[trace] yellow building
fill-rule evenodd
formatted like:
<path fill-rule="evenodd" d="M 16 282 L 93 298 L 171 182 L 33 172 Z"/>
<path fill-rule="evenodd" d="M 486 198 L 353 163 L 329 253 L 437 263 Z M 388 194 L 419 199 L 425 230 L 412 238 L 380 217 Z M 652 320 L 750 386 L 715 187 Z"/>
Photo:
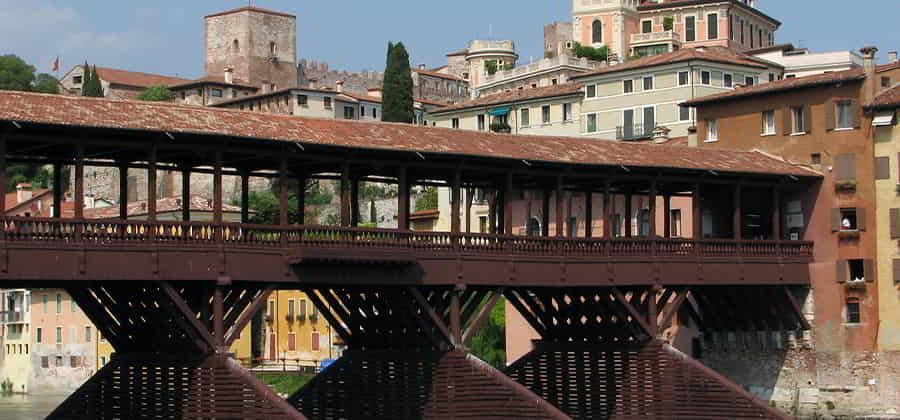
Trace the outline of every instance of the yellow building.
<path fill-rule="evenodd" d="M 263 352 L 263 359 L 268 363 L 283 363 L 294 366 L 317 366 L 322 359 L 338 358 L 337 347 L 341 345 L 340 340 L 334 337 L 332 329 L 319 313 L 305 293 L 299 291 L 283 290 L 270 295 L 264 315 L 265 328 Z"/>
<path fill-rule="evenodd" d="M 878 348 L 883 351 L 900 351 L 900 297 L 898 297 L 898 285 L 900 285 L 900 249 L 897 242 L 900 237 L 900 162 L 900 128 L 897 115 L 900 108 L 900 84 L 881 94 L 867 107 L 872 115 L 876 169 L 875 185 L 876 197 L 878 302 L 879 315 Z"/>

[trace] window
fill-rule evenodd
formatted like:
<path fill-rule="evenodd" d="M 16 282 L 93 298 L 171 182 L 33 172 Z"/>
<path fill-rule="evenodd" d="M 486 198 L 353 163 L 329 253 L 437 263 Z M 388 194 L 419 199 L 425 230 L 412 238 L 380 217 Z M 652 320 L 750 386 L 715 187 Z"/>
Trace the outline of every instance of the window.
<path fill-rule="evenodd" d="M 681 86 L 688 85 L 689 83 L 689 72 L 687 71 L 683 71 L 678 73 L 678 85 Z"/>
<path fill-rule="evenodd" d="M 852 101 L 839 101 L 835 103 L 835 117 L 836 129 L 848 129 L 853 128 L 854 125 L 852 111 Z"/>
<path fill-rule="evenodd" d="M 723 76 L 723 86 L 728 88 L 732 88 L 733 86 L 733 75 L 731 74 L 725 73 Z"/>
<path fill-rule="evenodd" d="M 37 327 L 36 330 L 35 339 L 35 343 L 42 343 L 42 329 L 41 327 Z"/>
<path fill-rule="evenodd" d="M 586 97 L 589 98 L 595 98 L 596 96 L 596 85 L 588 85 L 586 88 Z"/>
<path fill-rule="evenodd" d="M 533 217 L 528 220 L 526 231 L 526 236 L 541 236 L 541 227 L 540 222 L 537 218 Z"/>
<path fill-rule="evenodd" d="M 690 107 L 683 106 L 679 106 L 679 121 L 691 121 L 692 108 Z"/>
<path fill-rule="evenodd" d="M 288 333 L 287 342 L 288 351 L 296 351 L 296 333 L 292 332 Z"/>
<path fill-rule="evenodd" d="M 63 336 L 62 327 L 58 326 L 57 328 L 56 326 L 56 343 L 61 345 Z"/>
<path fill-rule="evenodd" d="M 459 118 L 452 118 L 451 120 L 451 124 L 452 128 L 457 129 L 459 128 L 460 121 Z"/>
<path fill-rule="evenodd" d="M 520 111 L 520 126 L 523 127 L 528 127 L 530 124 L 530 108 L 522 108 Z"/>
<path fill-rule="evenodd" d="M 858 298 L 847 298 L 846 303 L 846 323 L 851 324 L 857 324 L 861 323 L 860 302 Z"/>
<path fill-rule="evenodd" d="M 623 83 L 623 93 L 627 94 L 633 92 L 633 80 L 624 80 Z"/>
<path fill-rule="evenodd" d="M 327 96 L 323 98 L 324 109 L 332 109 L 332 98 Z"/>
<path fill-rule="evenodd" d="M 570 103 L 565 103 L 562 105 L 563 115 L 563 121 L 566 122 L 572 121 L 572 104 Z"/>
<path fill-rule="evenodd" d="M 290 322 L 294 319 L 295 311 L 295 300 L 293 299 L 289 299 L 287 303 L 287 318 Z"/>
<path fill-rule="evenodd" d="M 63 357 L 61 356 L 56 356 L 55 359 L 55 367 L 63 367 Z"/>
<path fill-rule="evenodd" d="M 886 76 L 882 77 L 881 78 L 881 87 L 884 88 L 890 88 L 891 86 L 891 78 Z"/>
<path fill-rule="evenodd" d="M 477 128 L 480 132 L 485 130 L 485 115 L 480 113 L 477 117 Z"/>
<path fill-rule="evenodd" d="M 709 71 L 701 71 L 701 84 L 706 85 L 710 85 L 711 76 Z"/>
<path fill-rule="evenodd" d="M 577 218 L 575 217 L 569 217 L 567 220 L 567 231 L 566 233 L 568 237 L 573 238 L 577 236 Z"/>
<path fill-rule="evenodd" d="M 47 356 L 42 356 L 41 359 L 41 367 L 45 369 L 48 369 L 49 367 L 49 357 Z"/>
<path fill-rule="evenodd" d="M 274 57 L 277 56 L 277 44 L 274 42 L 270 42 L 269 47 L 269 51 L 270 57 Z"/>
<path fill-rule="evenodd" d="M 643 90 L 647 91 L 649 90 L 653 90 L 654 86 L 654 78 L 651 76 L 645 76 L 647 77 L 643 77 Z"/>
<path fill-rule="evenodd" d="M 365 117 L 365 108 L 364 106 L 360 106 L 360 117 Z"/>
<path fill-rule="evenodd" d="M 706 122 L 707 130 L 707 134 L 706 141 L 711 142 L 718 141 L 719 137 L 718 134 L 718 121 L 715 119 L 707 119 Z"/>
<path fill-rule="evenodd" d="M 300 106 L 304 107 L 308 106 L 308 96 L 306 95 L 298 95 L 297 98 L 297 104 Z"/>
<path fill-rule="evenodd" d="M 92 328 L 89 326 L 85 326 L 85 328 L 84 332 L 85 336 L 84 341 L 87 342 L 92 342 Z"/>
<path fill-rule="evenodd" d="M 311 351 L 320 351 L 320 336 L 319 332 L 315 331 L 311 333 Z"/>
<path fill-rule="evenodd" d="M 73 84 L 82 84 L 83 78 L 83 76 L 74 76 L 73 79 Z"/>
<path fill-rule="evenodd" d="M 603 43 L 602 29 L 603 31 L 601 20 L 595 20 L 592 24 L 592 43 Z"/>
<path fill-rule="evenodd" d="M 555 78 L 551 80 L 551 85 L 558 85 L 558 79 Z"/>
<path fill-rule="evenodd" d="M 62 295 L 58 293 L 56 295 L 56 313 L 61 315 L 62 311 Z"/>
<path fill-rule="evenodd" d="M 75 368 L 80 366 L 80 361 L 81 361 L 79 356 L 70 356 L 70 367 Z"/>
<path fill-rule="evenodd" d="M 776 130 L 775 125 L 775 110 L 769 110 L 762 113 L 762 135 L 774 135 Z"/>
<path fill-rule="evenodd" d="M 796 107 L 791 107 L 791 134 L 805 134 L 807 129 L 806 124 L 806 112 L 804 107 L 800 106 Z"/>
<path fill-rule="evenodd" d="M 642 33 L 651 33 L 652 31 L 652 21 L 650 20 L 644 20 L 641 22 L 642 28 Z"/>
<path fill-rule="evenodd" d="M 612 237 L 619 237 L 623 236 L 622 233 L 622 227 L 623 219 L 621 214 L 615 214 L 613 218 L 612 227 Z"/>
<path fill-rule="evenodd" d="M 714 13 L 707 15 L 707 38 L 711 40 L 718 38 L 718 14 Z"/>
<path fill-rule="evenodd" d="M 858 215 L 858 209 L 854 208 L 844 208 L 837 210 L 840 218 L 840 222 L 839 231 L 856 231 L 860 230 L 860 221 Z"/>
<path fill-rule="evenodd" d="M 814 153 L 810 155 L 810 160 L 811 164 L 820 165 L 821 163 L 821 153 Z"/>
<path fill-rule="evenodd" d="M 685 17 L 685 41 L 692 42 L 696 40 L 696 30 L 695 25 L 696 21 L 696 17 L 690 16 Z"/>
<path fill-rule="evenodd" d="M 771 82 L 775 81 L 776 80 L 776 76 L 775 73 L 770 73 L 772 72 L 768 73 L 768 81 Z"/>
<path fill-rule="evenodd" d="M 373 108 L 372 111 L 372 118 L 374 119 L 378 119 L 377 108 Z"/>
<path fill-rule="evenodd" d="M 223 90 L 221 89 L 216 88 L 211 90 L 211 96 L 220 98 L 223 97 Z"/>
<path fill-rule="evenodd" d="M 234 53 L 238 53 L 240 50 L 240 45 L 238 40 L 236 38 L 232 43 L 232 52 Z"/>
<path fill-rule="evenodd" d="M 751 76 L 746 76 L 745 79 L 745 86 L 751 86 L 755 85 L 755 77 Z"/>
<path fill-rule="evenodd" d="M 351 120 L 355 119 L 355 109 L 351 106 L 344 106 L 344 119 Z"/>
<path fill-rule="evenodd" d="M 549 124 L 551 121 L 551 109 L 550 105 L 546 105 L 542 106 L 542 123 L 545 124 Z"/>
<path fill-rule="evenodd" d="M 670 233 L 669 231 L 671 237 L 682 237 L 682 214 L 680 209 L 671 209 L 670 212 Z"/>
<path fill-rule="evenodd" d="M 588 114 L 587 117 L 586 128 L 586 132 L 591 133 L 593 133 L 597 131 L 597 115 L 595 114 Z"/>

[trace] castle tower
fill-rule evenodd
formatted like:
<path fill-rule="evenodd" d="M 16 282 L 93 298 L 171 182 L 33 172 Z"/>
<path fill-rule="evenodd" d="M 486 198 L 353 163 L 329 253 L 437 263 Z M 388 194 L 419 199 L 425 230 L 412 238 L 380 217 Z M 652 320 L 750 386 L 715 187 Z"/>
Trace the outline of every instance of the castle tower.
<path fill-rule="evenodd" d="M 630 35 L 639 32 L 639 17 L 637 9 L 640 0 L 573 0 L 573 39 L 583 45 L 596 47 L 607 46 L 611 54 L 616 54 L 621 61 L 628 57 L 629 51 Z"/>
<path fill-rule="evenodd" d="M 225 79 L 226 69 L 231 69 L 231 76 L 235 81 L 261 87 L 263 92 L 297 86 L 296 16 L 250 6 L 213 14 L 205 17 L 205 69 L 207 77 Z"/>

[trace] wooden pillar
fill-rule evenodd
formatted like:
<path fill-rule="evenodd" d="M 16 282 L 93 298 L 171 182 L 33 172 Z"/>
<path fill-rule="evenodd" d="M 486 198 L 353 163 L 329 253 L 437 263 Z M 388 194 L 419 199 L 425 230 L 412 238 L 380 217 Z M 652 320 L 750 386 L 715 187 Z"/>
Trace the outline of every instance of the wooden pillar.
<path fill-rule="evenodd" d="M 607 239 L 611 238 L 613 231 L 612 227 L 613 221 L 613 212 L 611 188 L 611 182 L 607 179 L 604 183 L 603 202 L 603 210 L 602 214 L 603 222 L 603 237 Z"/>
<path fill-rule="evenodd" d="M 408 176 L 408 170 L 405 166 L 398 169 L 398 229 L 403 230 L 410 230 L 410 186 Z"/>
<path fill-rule="evenodd" d="M 475 188 L 468 188 L 464 191 L 466 192 L 465 203 L 465 212 L 464 216 L 465 222 L 464 224 L 466 233 L 471 233 L 471 211 L 473 203 Z"/>
<path fill-rule="evenodd" d="M 186 163 L 182 165 L 181 176 L 182 186 L 181 190 L 182 210 L 182 221 L 191 221 L 191 166 Z"/>
<path fill-rule="evenodd" d="M 457 346 L 462 345 L 462 341 L 461 339 L 462 335 L 461 320 L 461 310 L 460 295 L 462 292 L 458 286 L 451 292 L 450 313 L 450 327 L 453 344 Z"/>
<path fill-rule="evenodd" d="M 545 237 L 549 237 L 550 213 L 550 200 L 551 190 L 545 188 L 542 192 L 542 209 L 541 232 L 541 236 Z"/>
<path fill-rule="evenodd" d="M 500 232 L 506 235 L 512 235 L 513 227 L 513 173 L 507 173 L 506 176 L 503 194 L 503 232 Z"/>
<path fill-rule="evenodd" d="M 742 240 L 742 186 L 738 184 L 734 186 L 733 199 L 733 235 L 735 240 Z"/>
<path fill-rule="evenodd" d="M 773 187 L 772 204 L 772 214 L 771 218 L 772 230 L 772 240 L 781 240 L 782 238 L 781 202 L 781 194 L 780 187 L 777 185 Z"/>
<path fill-rule="evenodd" d="M 74 200 L 74 218 L 79 220 L 84 218 L 84 207 L 85 203 L 84 190 L 84 145 L 78 142 L 75 146 L 75 175 Z"/>
<path fill-rule="evenodd" d="M 127 220 L 128 216 L 127 212 L 128 206 L 128 164 L 125 162 L 121 162 L 118 168 L 119 180 L 119 218 L 122 220 Z"/>
<path fill-rule="evenodd" d="M 225 340 L 224 335 L 225 331 L 224 326 L 224 291 L 222 286 L 216 285 L 214 289 L 213 302 L 213 334 L 216 346 L 220 348 L 224 347 Z"/>
<path fill-rule="evenodd" d="M 555 189 L 555 201 L 556 207 L 555 211 L 556 221 L 556 237 L 565 237 L 565 230 L 564 204 L 563 197 L 563 178 L 557 175 Z"/>
<path fill-rule="evenodd" d="M 7 191 L 7 175 L 6 170 L 7 170 L 6 147 L 6 139 L 0 136 L 0 189 L 1 187 L 5 198 L 5 194 Z M 6 215 L 5 199 L 0 200 L 0 218 Z"/>
<path fill-rule="evenodd" d="M 345 163 L 342 167 L 341 172 L 341 179 L 340 183 L 341 193 L 341 207 L 340 216 L 341 226 L 347 227 L 351 225 L 351 206 L 350 169 L 349 164 Z"/>
<path fill-rule="evenodd" d="M 359 190 L 360 182 L 358 177 L 350 176 L 350 201 L 351 221 L 350 223 L 352 227 L 358 227 L 360 220 L 359 195 Z"/>
<path fill-rule="evenodd" d="M 593 214 L 592 191 L 589 189 L 584 192 L 585 198 L 585 238 L 592 238 L 593 228 Z"/>
<path fill-rule="evenodd" d="M 249 223 L 250 218 L 249 215 L 249 171 L 243 170 L 240 175 L 241 181 L 241 194 L 240 198 L 241 216 L 241 223 Z"/>
<path fill-rule="evenodd" d="M 650 328 L 650 332 L 651 338 L 655 338 L 658 334 L 658 310 L 657 303 L 658 293 L 661 288 L 659 285 L 655 285 L 649 288 L 647 300 L 648 325 Z"/>
<path fill-rule="evenodd" d="M 693 191 L 692 204 L 692 229 L 693 231 L 692 236 L 694 240 L 703 239 L 703 229 L 702 222 L 703 224 L 702 191 L 702 183 L 695 183 Z"/>
<path fill-rule="evenodd" d="M 53 162 L 53 212 L 52 217 L 57 218 L 62 218 L 62 199 L 63 195 L 62 168 L 62 164 L 58 162 Z"/>
<path fill-rule="evenodd" d="M 461 170 L 457 168 L 453 172 L 451 184 L 451 200 L 450 204 L 451 210 L 451 233 L 459 233 L 461 229 L 460 219 L 461 213 Z"/>
<path fill-rule="evenodd" d="M 671 194 L 665 193 L 663 196 L 663 201 L 664 207 L 663 211 L 664 231 L 663 236 L 666 238 L 672 238 L 671 211 Z"/>
<path fill-rule="evenodd" d="M 305 225 L 305 203 L 306 195 L 307 177 L 305 173 L 302 169 L 298 168 L 296 172 L 297 189 L 296 193 L 297 217 L 297 224 L 301 225 Z"/>
<path fill-rule="evenodd" d="M 624 211 L 625 215 L 624 219 L 625 223 L 625 237 L 633 237 L 632 229 L 633 231 L 632 206 L 633 196 L 630 190 L 626 190 L 625 197 L 625 209 Z"/>
<path fill-rule="evenodd" d="M 213 217 L 213 222 L 218 224 L 223 222 L 222 206 L 223 202 L 223 175 L 222 177 L 223 156 L 221 151 L 215 151 L 215 157 L 213 179 L 213 204 L 214 208 Z"/>
<path fill-rule="evenodd" d="M 288 164 L 286 158 L 281 158 L 279 166 L 279 225 L 283 227 L 289 225 L 289 209 L 288 200 L 289 196 L 288 181 Z"/>
<path fill-rule="evenodd" d="M 155 222 L 157 218 L 156 210 L 157 194 L 157 147 L 155 144 L 151 149 L 148 160 L 147 177 L 147 221 L 151 222 Z"/>
<path fill-rule="evenodd" d="M 650 237 L 656 237 L 658 233 L 657 230 L 657 182 L 654 178 L 650 183 L 648 195 L 649 228 L 649 233 L 648 231 Z"/>

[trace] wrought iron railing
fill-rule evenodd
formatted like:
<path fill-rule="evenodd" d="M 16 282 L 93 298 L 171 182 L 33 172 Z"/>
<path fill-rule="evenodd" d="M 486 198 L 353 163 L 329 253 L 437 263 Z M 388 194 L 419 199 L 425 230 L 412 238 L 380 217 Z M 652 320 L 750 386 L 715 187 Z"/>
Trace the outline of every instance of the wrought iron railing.
<path fill-rule="evenodd" d="M 616 133 L 616 140 L 634 140 L 650 138 L 653 136 L 654 125 L 635 124 L 633 125 L 617 126 Z"/>
<path fill-rule="evenodd" d="M 10 218 L 0 218 L 0 241 L 13 242 L 57 242 L 86 245 L 144 245 L 152 243 L 158 246 L 209 246 L 275 248 L 310 247 L 351 249 L 389 249 L 436 253 L 444 253 L 589 257 L 708 257 L 811 258 L 813 243 L 797 241 L 703 239 L 644 237 L 620 238 L 572 238 L 540 237 L 440 232 L 426 232 L 390 229 L 372 229 L 326 226 L 280 226 L 231 223 L 186 222 L 109 221 L 21 218 Z"/>

